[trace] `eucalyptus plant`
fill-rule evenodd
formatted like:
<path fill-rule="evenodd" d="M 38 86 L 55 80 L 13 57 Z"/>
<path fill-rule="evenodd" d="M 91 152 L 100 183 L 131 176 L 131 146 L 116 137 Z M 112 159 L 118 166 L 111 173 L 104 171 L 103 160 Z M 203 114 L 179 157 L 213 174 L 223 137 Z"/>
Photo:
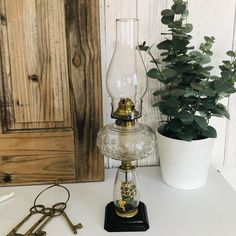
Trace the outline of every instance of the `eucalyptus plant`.
<path fill-rule="evenodd" d="M 162 33 L 166 38 L 155 46 L 162 51 L 160 59 L 154 57 L 152 50 L 152 46 L 147 46 L 145 42 L 139 46 L 140 50 L 145 51 L 151 58 L 151 63 L 155 66 L 147 72 L 148 77 L 158 80 L 164 84 L 163 88 L 155 91 L 153 95 L 159 97 L 158 102 L 154 104 L 166 118 L 158 131 L 165 136 L 186 141 L 197 140 L 207 138 L 215 138 L 217 135 L 215 128 L 209 125 L 209 121 L 212 116 L 223 117 L 229 118 L 230 117 L 226 107 L 220 101 L 221 99 L 229 96 L 236 91 L 234 84 L 236 81 L 236 52 L 232 51 L 227 52 L 229 59 L 222 62 L 220 66 L 220 76 L 212 75 L 211 71 L 214 67 L 209 65 L 213 53 L 211 48 L 216 38 L 204 36 L 204 42 L 200 44 L 199 50 L 195 50 L 190 44 L 192 36 L 189 34 L 193 28 L 192 24 L 188 23 L 186 19 L 188 15 L 187 2 L 182 0 L 173 0 L 173 4 L 170 9 L 166 9 L 161 12 L 162 17 L 161 22 L 168 27 L 168 32 Z"/>

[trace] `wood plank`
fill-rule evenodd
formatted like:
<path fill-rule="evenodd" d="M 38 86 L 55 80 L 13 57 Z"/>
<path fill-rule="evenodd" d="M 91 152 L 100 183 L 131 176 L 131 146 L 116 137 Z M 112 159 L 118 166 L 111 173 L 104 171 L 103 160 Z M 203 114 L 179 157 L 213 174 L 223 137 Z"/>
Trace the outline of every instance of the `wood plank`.
<path fill-rule="evenodd" d="M 54 121 L 61 127 L 71 127 L 69 87 L 66 46 L 65 27 L 64 0 L 55 0 L 47 1 L 41 0 L 37 1 L 27 0 L 10 0 L 5 2 L 5 12 L 7 32 L 7 47 L 3 47 L 10 52 L 5 52 L 5 64 L 9 63 L 9 67 L 11 68 L 9 76 L 5 76 L 5 92 L 11 102 L 10 106 L 6 106 L 6 116 L 11 116 L 6 119 L 11 122 L 8 126 L 9 130 L 54 127 Z"/>
<path fill-rule="evenodd" d="M 36 183 L 52 183 L 56 181 L 69 182 L 75 181 L 76 177 L 75 173 L 74 142 L 74 135 L 72 130 L 68 131 L 52 132 L 25 133 L 15 134 L 0 134 L 0 185 L 15 185 L 21 183 L 27 184 Z"/>
<path fill-rule="evenodd" d="M 102 100 L 101 67 L 100 51 L 99 18 L 99 0 L 90 1 L 88 0 L 66 0 L 67 38 L 67 47 L 69 67 L 69 76 L 70 80 L 74 126 L 76 155 L 76 167 L 77 181 L 93 181 L 103 180 L 104 176 L 104 161 L 96 146 L 96 139 L 97 133 L 103 122 L 102 109 Z"/>

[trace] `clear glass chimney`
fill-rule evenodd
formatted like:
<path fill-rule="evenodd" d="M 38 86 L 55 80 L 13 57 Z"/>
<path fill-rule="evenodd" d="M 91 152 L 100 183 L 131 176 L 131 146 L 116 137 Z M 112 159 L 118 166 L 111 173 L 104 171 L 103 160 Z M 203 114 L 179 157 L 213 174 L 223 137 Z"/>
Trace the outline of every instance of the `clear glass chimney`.
<path fill-rule="evenodd" d="M 139 43 L 138 30 L 139 24 L 138 19 L 116 19 L 116 44 L 114 53 L 108 70 L 106 83 L 108 92 L 112 100 L 112 108 L 111 117 L 117 119 L 119 118 L 116 111 L 117 111 L 119 103 L 122 99 L 130 99 L 133 103 L 136 109 L 127 114 L 127 118 L 132 120 L 141 117 L 142 113 L 142 99 L 146 92 L 147 88 L 147 78 L 145 69 L 140 52 L 138 47 Z"/>

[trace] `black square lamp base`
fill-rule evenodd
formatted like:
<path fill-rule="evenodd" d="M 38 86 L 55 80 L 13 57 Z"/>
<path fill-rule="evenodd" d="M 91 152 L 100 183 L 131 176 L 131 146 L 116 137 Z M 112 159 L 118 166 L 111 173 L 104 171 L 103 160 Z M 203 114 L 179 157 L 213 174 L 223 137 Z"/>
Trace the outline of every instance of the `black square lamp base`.
<path fill-rule="evenodd" d="M 117 232 L 138 231 L 145 231 L 149 229 L 149 225 L 147 213 L 145 204 L 141 201 L 138 207 L 138 214 L 131 218 L 124 218 L 117 215 L 115 211 L 115 206 L 113 202 L 110 202 L 106 207 L 104 229 L 108 231 L 109 232 Z"/>

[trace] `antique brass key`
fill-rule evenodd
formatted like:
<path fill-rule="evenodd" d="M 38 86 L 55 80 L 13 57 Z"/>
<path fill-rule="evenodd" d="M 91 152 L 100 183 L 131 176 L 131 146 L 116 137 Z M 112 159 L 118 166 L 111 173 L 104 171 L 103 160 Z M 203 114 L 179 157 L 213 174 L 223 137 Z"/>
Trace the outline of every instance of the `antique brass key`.
<path fill-rule="evenodd" d="M 49 217 L 40 225 L 40 227 L 35 231 L 35 235 L 37 236 L 41 234 L 42 234 L 43 231 L 42 230 L 51 220 L 53 217 L 61 215 L 61 213 L 66 207 L 66 203 L 62 202 L 60 202 L 56 204 L 51 208 L 51 210 Z"/>
<path fill-rule="evenodd" d="M 20 236 L 23 234 L 18 234 L 17 232 L 23 224 L 27 222 L 31 217 L 33 215 L 38 213 L 42 214 L 44 212 L 45 208 L 43 205 L 37 205 L 33 206 L 30 210 L 30 213 L 19 223 L 6 235 L 9 236 Z"/>
<path fill-rule="evenodd" d="M 82 228 L 83 227 L 81 223 L 74 225 L 71 221 L 68 216 L 63 209 L 62 214 L 66 220 L 69 226 L 74 234 L 77 234 L 77 230 Z"/>
<path fill-rule="evenodd" d="M 33 231 L 46 219 L 52 217 L 53 213 L 52 215 L 52 209 L 50 208 L 45 208 L 43 213 L 42 213 L 43 215 L 25 234 L 23 235 L 25 236 L 30 236 L 36 234 Z"/>

